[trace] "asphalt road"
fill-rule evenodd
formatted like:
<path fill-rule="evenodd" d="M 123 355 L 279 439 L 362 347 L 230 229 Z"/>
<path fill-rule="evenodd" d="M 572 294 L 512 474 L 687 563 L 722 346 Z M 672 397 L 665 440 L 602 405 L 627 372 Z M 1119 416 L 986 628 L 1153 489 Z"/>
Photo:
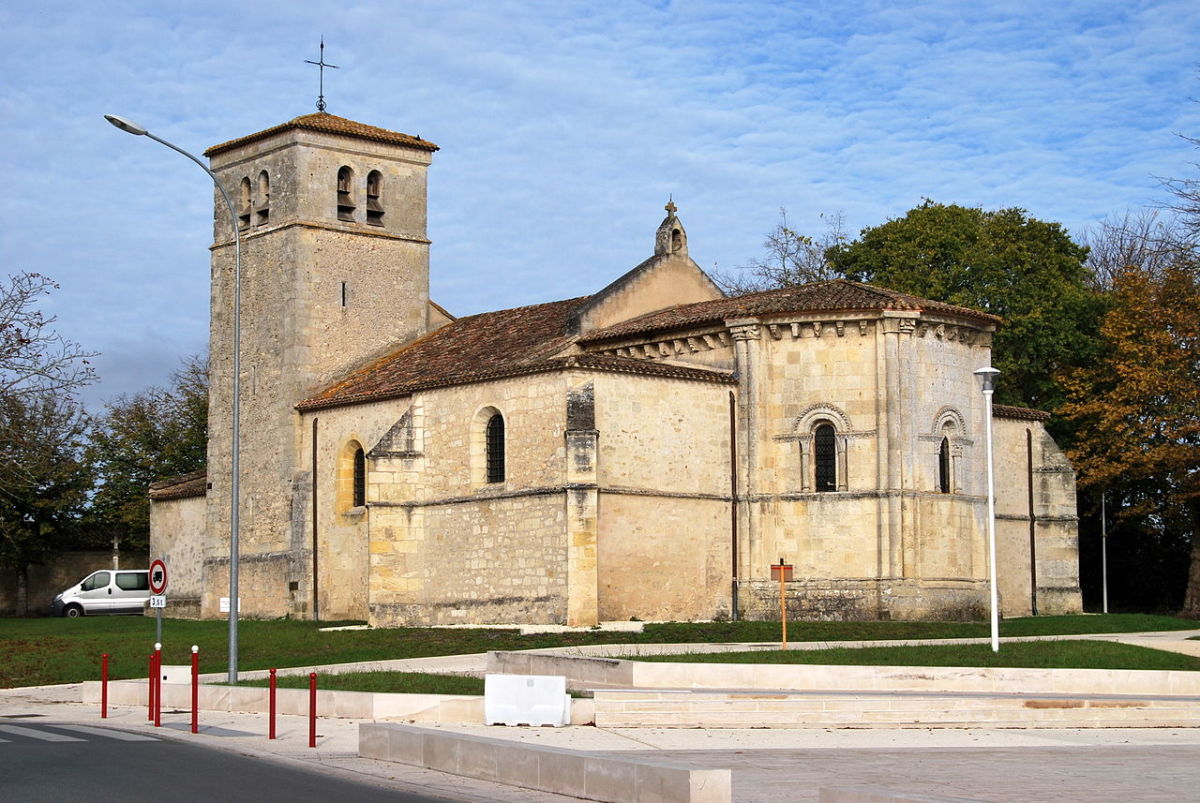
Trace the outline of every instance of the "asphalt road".
<path fill-rule="evenodd" d="M 400 803 L 445 803 L 446 798 L 413 795 L 367 783 L 357 783 L 291 766 L 169 739 L 103 726 L 87 726 L 34 719 L 0 718 L 0 799 L 25 803 L 52 801 L 100 803 L 107 801 L 197 801 L 242 801 L 293 803 L 309 800 L 351 801 L 396 801 Z"/>

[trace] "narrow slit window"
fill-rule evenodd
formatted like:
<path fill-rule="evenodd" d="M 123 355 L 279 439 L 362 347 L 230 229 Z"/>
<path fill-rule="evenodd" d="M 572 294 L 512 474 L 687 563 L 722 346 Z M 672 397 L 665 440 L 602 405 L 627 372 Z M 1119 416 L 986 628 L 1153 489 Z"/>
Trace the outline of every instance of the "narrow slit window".
<path fill-rule="evenodd" d="M 344 166 L 339 169 L 337 177 L 337 216 L 339 220 L 352 222 L 354 218 L 355 206 L 353 199 L 353 172 L 348 166 Z"/>
<path fill-rule="evenodd" d="M 382 227 L 384 210 L 381 202 L 383 177 L 379 171 L 372 171 L 368 174 L 366 192 L 367 197 L 366 218 L 368 224 Z"/>
<path fill-rule="evenodd" d="M 951 472 L 950 445 L 948 437 L 943 437 L 940 444 L 939 451 L 939 491 L 942 493 L 951 493 Z"/>
<path fill-rule="evenodd" d="M 834 427 L 828 423 L 821 423 L 814 431 L 815 488 L 817 492 L 831 492 L 837 490 L 837 456 L 836 435 Z"/>
<path fill-rule="evenodd" d="M 363 449 L 360 447 L 355 450 L 353 461 L 353 507 L 360 507 L 364 506 L 366 502 L 366 473 L 365 454 Z"/>
<path fill-rule="evenodd" d="M 505 481 L 505 426 L 503 416 L 496 412 L 488 421 L 486 427 L 486 471 L 488 483 L 500 483 Z"/>

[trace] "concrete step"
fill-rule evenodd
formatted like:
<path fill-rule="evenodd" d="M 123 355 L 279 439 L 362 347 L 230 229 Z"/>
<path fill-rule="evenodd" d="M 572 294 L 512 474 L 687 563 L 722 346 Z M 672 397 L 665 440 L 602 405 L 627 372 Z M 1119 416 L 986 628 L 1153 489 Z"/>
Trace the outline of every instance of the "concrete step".
<path fill-rule="evenodd" d="M 710 728 L 1002 728 L 1200 727 L 1200 697 L 1182 696 L 1074 694 L 993 694 L 965 693 L 804 691 L 749 689 L 716 690 L 676 689 L 595 689 L 594 694 L 595 725 L 607 728 L 649 727 Z"/>

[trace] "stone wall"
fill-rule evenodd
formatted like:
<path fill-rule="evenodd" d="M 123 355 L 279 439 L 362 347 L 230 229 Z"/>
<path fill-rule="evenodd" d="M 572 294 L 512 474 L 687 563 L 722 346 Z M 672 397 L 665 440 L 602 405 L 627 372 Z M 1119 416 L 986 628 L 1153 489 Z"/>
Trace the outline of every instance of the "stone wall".
<path fill-rule="evenodd" d="M 161 558 L 168 567 L 168 615 L 175 617 L 199 617 L 204 582 L 203 559 L 205 554 L 206 498 L 201 496 L 152 502 L 150 510 L 151 526 L 150 554 L 156 559 Z M 221 595 L 228 596 L 227 584 Z"/>
<path fill-rule="evenodd" d="M 50 615 L 53 598 L 60 592 L 77 583 L 96 570 L 117 568 L 126 569 L 147 569 L 149 562 L 145 553 L 121 552 L 115 565 L 111 551 L 62 552 L 46 564 L 32 566 L 28 568 L 27 605 L 29 615 Z M 17 576 L 15 571 L 6 568 L 0 570 L 0 615 L 9 616 L 17 614 Z"/>
<path fill-rule="evenodd" d="M 231 187 L 247 176 L 254 187 L 251 222 L 242 226 L 241 322 L 241 498 L 239 535 L 242 557 L 254 585 L 243 583 L 243 615 L 273 617 L 311 611 L 310 596 L 300 586 L 302 573 L 311 570 L 311 535 L 295 508 L 305 501 L 311 461 L 302 448 L 294 404 L 374 357 L 424 333 L 428 314 L 428 241 L 426 237 L 426 171 L 431 155 L 425 150 L 309 131 L 287 130 L 214 156 L 212 169 Z M 218 199 L 214 226 L 208 459 L 210 488 L 206 589 L 220 585 L 227 571 L 230 479 L 233 275 L 232 225 L 225 207 Z M 366 219 L 365 181 L 372 170 L 382 173 L 382 216 L 373 222 Z M 343 166 L 352 169 L 351 212 L 339 210 L 338 173 Z M 269 198 L 256 190 L 260 172 L 270 175 Z M 215 615 L 218 594 L 205 593 L 205 615 Z M 337 603 L 347 616 L 366 615 L 363 606 Z M 260 216 L 260 206 L 268 199 L 269 215 Z"/>

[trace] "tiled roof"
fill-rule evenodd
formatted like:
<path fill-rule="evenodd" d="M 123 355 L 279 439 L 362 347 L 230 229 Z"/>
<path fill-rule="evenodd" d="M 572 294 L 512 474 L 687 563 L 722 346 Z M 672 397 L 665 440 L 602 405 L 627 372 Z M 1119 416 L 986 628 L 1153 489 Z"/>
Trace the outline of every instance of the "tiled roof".
<path fill-rule="evenodd" d="M 438 146 L 417 136 L 413 136 L 359 123 L 348 119 L 322 112 L 318 112 L 298 117 L 265 130 L 210 147 L 203 154 L 209 158 L 229 150 L 289 130 L 299 129 L 315 131 L 384 143 L 401 145 L 432 152 L 438 150 Z"/>
<path fill-rule="evenodd" d="M 668 331 L 697 326 L 716 324 L 731 318 L 764 316 L 801 312 L 831 312 L 877 310 L 905 310 L 939 312 L 990 324 L 1000 324 L 1000 318 L 971 309 L 925 299 L 904 293 L 861 283 L 839 279 L 830 281 L 765 291 L 729 298 L 672 307 L 655 312 L 590 333 L 580 339 L 581 343 L 604 341 L 652 331 Z"/>
<path fill-rule="evenodd" d="M 993 416 L 999 418 L 1039 421 L 1046 421 L 1051 418 L 1051 414 L 1047 412 L 1030 408 L 1004 405 L 993 405 Z"/>
<path fill-rule="evenodd" d="M 420 390 L 577 367 L 582 368 L 724 382 L 729 375 L 711 371 L 597 355 L 556 356 L 571 342 L 567 324 L 569 316 L 587 297 L 463 317 L 368 365 L 319 394 L 297 404 L 297 409 L 307 411 L 398 397 Z"/>
<path fill-rule="evenodd" d="M 202 496 L 206 494 L 207 486 L 206 471 L 202 470 L 155 482 L 150 485 L 149 492 L 150 498 L 155 502 Z"/>

